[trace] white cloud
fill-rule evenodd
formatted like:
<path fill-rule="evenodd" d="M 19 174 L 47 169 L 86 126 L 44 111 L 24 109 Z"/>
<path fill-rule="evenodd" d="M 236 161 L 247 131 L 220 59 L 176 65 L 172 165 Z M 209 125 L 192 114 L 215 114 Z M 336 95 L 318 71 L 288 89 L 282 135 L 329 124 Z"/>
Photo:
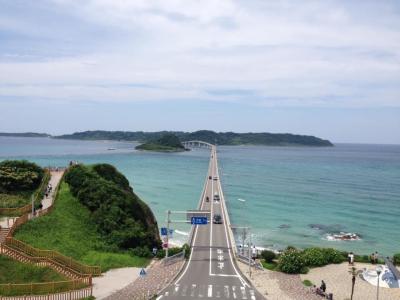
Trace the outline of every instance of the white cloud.
<path fill-rule="evenodd" d="M 125 1 L 121 0 L 73 1 L 53 0 L 53 9 L 80 22 L 61 24 L 62 28 L 54 27 L 52 39 L 48 29 L 45 35 L 50 44 L 41 46 L 35 53 L 43 53 L 40 60 L 18 60 L 18 53 L 10 53 L 0 49 L 0 96 L 9 96 L 83 101 L 121 101 L 176 100 L 241 101 L 253 105 L 282 106 L 338 106 L 343 107 L 400 106 L 400 22 L 398 7 L 366 1 L 362 9 L 356 5 L 333 1 L 305 1 L 300 5 L 298 1 L 188 1 Z M 0 26 L 29 36 L 34 40 L 38 35 L 23 20 L 0 17 Z M 254 91 L 248 95 L 216 94 L 207 93 L 209 89 L 234 90 L 242 89 Z M 65 55 L 46 57 L 47 52 L 56 46 L 61 48 L 71 44 L 75 47 Z M 65 26 L 71 26 L 77 33 L 66 38 L 56 32 L 65 32 Z M 85 51 L 78 51 L 80 43 L 85 44 Z M 86 29 L 84 33 L 78 31 L 83 24 Z M 33 18 L 33 27 L 41 18 Z M 17 55 L 10 61 L 9 54 Z"/>

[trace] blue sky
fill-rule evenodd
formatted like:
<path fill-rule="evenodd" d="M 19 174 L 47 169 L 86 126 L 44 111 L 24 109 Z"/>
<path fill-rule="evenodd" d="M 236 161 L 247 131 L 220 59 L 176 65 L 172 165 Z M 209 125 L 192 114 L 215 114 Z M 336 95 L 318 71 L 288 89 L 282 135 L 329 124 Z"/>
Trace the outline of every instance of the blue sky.
<path fill-rule="evenodd" d="M 218 131 L 286 132 L 315 135 L 338 142 L 400 143 L 400 5 L 398 1 L 300 1 L 268 1 L 188 0 L 180 1 L 66 0 L 38 1 L 0 0 L 0 131 L 37 131 L 57 134 L 92 129 L 129 130 L 185 130 L 212 129 Z"/>

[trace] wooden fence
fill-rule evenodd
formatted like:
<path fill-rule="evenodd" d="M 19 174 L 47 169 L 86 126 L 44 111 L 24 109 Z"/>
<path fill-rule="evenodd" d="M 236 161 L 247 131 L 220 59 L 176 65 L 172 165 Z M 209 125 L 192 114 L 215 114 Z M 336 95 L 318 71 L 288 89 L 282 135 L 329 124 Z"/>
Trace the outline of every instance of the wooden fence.
<path fill-rule="evenodd" d="M 92 296 L 92 287 L 86 287 L 86 288 L 64 292 L 49 294 L 34 295 L 12 296 L 4 296 L 0 295 L 0 300 L 77 300 L 85 298 Z"/>
<path fill-rule="evenodd" d="M 9 247 L 33 257 L 45 258 L 50 259 L 58 263 L 83 275 L 89 274 L 95 276 L 101 275 L 101 268 L 98 266 L 90 266 L 82 264 L 76 261 L 70 257 L 65 256 L 58 252 L 53 250 L 44 250 L 35 248 L 21 241 L 15 239 L 11 237 L 7 237 L 4 244 Z"/>

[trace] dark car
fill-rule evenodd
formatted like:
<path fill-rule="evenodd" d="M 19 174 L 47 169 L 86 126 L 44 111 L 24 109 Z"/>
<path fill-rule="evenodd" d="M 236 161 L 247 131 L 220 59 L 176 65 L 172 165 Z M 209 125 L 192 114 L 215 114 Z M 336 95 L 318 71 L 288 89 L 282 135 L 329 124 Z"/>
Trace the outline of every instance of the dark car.
<path fill-rule="evenodd" d="M 209 176 L 210 181 L 212 178 L 212 176 Z"/>
<path fill-rule="evenodd" d="M 218 179 L 218 177 L 214 177 L 213 180 L 217 181 Z"/>
<path fill-rule="evenodd" d="M 215 194 L 214 197 L 214 201 L 220 201 L 220 198 L 218 194 Z"/>
<path fill-rule="evenodd" d="M 221 215 L 217 214 L 215 214 L 213 219 L 213 223 L 216 224 L 222 224 L 222 219 Z"/>
<path fill-rule="evenodd" d="M 206 202 L 209 202 L 209 198 L 210 197 L 206 196 Z"/>

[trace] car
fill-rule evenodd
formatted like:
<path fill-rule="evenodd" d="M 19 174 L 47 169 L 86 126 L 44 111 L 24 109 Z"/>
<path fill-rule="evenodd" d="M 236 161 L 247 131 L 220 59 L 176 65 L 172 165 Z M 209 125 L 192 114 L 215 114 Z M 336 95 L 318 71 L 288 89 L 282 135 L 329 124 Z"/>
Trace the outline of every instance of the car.
<path fill-rule="evenodd" d="M 210 181 L 212 178 L 212 176 L 209 176 Z"/>
<path fill-rule="evenodd" d="M 219 201 L 220 199 L 219 195 L 217 194 L 215 194 L 214 197 L 214 201 Z"/>
<path fill-rule="evenodd" d="M 216 181 L 218 180 L 218 177 L 214 177 L 213 180 Z"/>
<path fill-rule="evenodd" d="M 210 197 L 206 196 L 206 202 L 209 202 L 209 198 Z"/>
<path fill-rule="evenodd" d="M 213 223 L 216 224 L 222 224 L 222 219 L 221 215 L 217 214 L 215 214 L 213 218 Z"/>

